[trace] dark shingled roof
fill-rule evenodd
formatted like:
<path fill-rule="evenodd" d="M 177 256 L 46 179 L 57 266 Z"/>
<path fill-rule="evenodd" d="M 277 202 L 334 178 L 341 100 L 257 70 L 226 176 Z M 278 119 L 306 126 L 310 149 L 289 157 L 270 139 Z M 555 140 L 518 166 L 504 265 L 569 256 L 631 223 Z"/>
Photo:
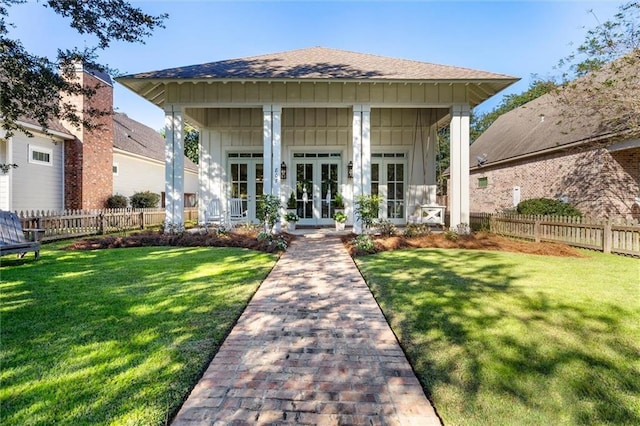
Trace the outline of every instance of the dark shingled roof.
<path fill-rule="evenodd" d="M 510 76 L 465 68 L 428 63 L 320 47 L 304 49 L 221 61 L 129 75 L 121 78 L 194 79 L 360 79 L 383 80 L 471 80 L 500 79 L 515 80 Z"/>
<path fill-rule="evenodd" d="M 150 158 L 163 162 L 165 161 L 165 140 L 160 133 L 153 129 L 128 117 L 125 113 L 114 113 L 114 148 L 122 150 L 134 154 Z M 198 171 L 198 166 L 185 156 L 184 161 L 184 166 L 186 170 Z"/>

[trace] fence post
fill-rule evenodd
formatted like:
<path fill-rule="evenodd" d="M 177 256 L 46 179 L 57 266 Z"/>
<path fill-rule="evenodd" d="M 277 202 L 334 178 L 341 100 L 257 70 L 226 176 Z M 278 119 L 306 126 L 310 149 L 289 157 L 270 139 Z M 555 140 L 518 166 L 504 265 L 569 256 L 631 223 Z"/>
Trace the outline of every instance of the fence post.
<path fill-rule="evenodd" d="M 611 253 L 612 245 L 613 234 L 612 231 L 612 224 L 610 219 L 604 223 L 603 238 L 603 252 L 606 253 Z"/>
<path fill-rule="evenodd" d="M 104 235 L 105 231 L 105 216 L 103 212 L 100 212 L 98 215 L 98 234 L 100 235 Z"/>
<path fill-rule="evenodd" d="M 140 211 L 140 226 L 143 231 L 145 228 L 145 214 L 144 209 Z"/>
<path fill-rule="evenodd" d="M 534 240 L 537 244 L 538 243 L 541 241 L 540 231 L 540 227 L 541 225 L 540 220 L 534 220 Z"/>

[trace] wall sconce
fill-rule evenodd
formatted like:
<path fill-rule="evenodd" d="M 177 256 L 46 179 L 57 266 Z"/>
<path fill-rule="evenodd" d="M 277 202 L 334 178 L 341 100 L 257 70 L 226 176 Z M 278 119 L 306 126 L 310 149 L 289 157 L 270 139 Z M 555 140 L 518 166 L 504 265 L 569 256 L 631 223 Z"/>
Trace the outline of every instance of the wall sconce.
<path fill-rule="evenodd" d="M 282 161 L 280 175 L 282 180 L 286 180 L 287 176 L 287 167 L 284 161 L 283 163 Z"/>
<path fill-rule="evenodd" d="M 350 160 L 348 164 L 347 171 L 348 179 L 353 179 L 353 162 L 351 161 Z"/>

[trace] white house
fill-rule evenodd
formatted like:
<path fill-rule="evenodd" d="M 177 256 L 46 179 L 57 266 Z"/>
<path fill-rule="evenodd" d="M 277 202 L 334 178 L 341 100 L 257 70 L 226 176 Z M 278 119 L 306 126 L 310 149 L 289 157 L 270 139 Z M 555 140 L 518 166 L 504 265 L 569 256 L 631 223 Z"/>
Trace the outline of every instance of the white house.
<path fill-rule="evenodd" d="M 277 195 L 285 202 L 292 190 L 296 196 L 301 225 L 326 225 L 332 223 L 333 201 L 337 192 L 342 193 L 355 230 L 360 231 L 360 224 L 353 222 L 353 199 L 360 194 L 379 194 L 383 201 L 379 217 L 403 224 L 419 205 L 435 203 L 435 149 L 437 128 L 449 122 L 451 129 L 451 177 L 452 187 L 450 213 L 452 226 L 469 221 L 469 110 L 516 81 L 514 77 L 488 72 L 318 47 L 135 74 L 117 78 L 119 82 L 164 110 L 166 119 L 166 161 L 167 223 L 182 226 L 182 203 L 184 188 L 182 128 L 185 120 L 200 130 L 200 215 L 211 198 L 242 197 L 250 219 L 255 219 L 257 197 L 263 194 Z"/>
<path fill-rule="evenodd" d="M 148 190 L 160 194 L 164 194 L 165 172 L 165 140 L 158 132 L 120 113 L 104 117 L 100 130 L 92 131 L 83 128 L 65 127 L 61 122 L 51 121 L 45 131 L 35 120 L 22 119 L 21 124 L 32 132 L 33 138 L 17 131 L 11 138 L 0 132 L 0 193 L 0 209 L 15 211 L 59 211 L 65 209 L 104 209 L 106 200 L 110 195 L 118 193 L 128 197 L 136 192 Z M 78 78 L 86 85 L 97 88 L 97 94 L 90 100 L 91 106 L 111 110 L 113 103 L 112 81 L 108 75 L 79 69 Z M 195 206 L 198 183 L 197 166 L 182 155 L 185 166 L 185 203 L 189 206 Z M 80 97 L 72 100 L 80 108 L 86 108 L 87 99 Z"/>

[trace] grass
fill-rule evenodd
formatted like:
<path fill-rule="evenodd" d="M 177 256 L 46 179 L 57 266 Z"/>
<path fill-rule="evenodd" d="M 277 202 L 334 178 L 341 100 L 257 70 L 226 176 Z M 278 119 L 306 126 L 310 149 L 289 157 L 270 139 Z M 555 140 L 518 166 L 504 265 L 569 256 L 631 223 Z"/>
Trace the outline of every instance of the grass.
<path fill-rule="evenodd" d="M 24 261 L 3 257 L 0 272 L 0 363 L 0 417 L 2 424 L 118 424 L 162 425 L 180 406 L 259 285 L 275 263 L 275 256 L 236 248 L 177 248 L 155 247 L 85 251 L 62 251 L 53 246 L 44 246 L 40 261 L 34 262 L 31 253 Z"/>
<path fill-rule="evenodd" d="M 587 258 L 564 258 L 510 253 L 463 250 L 422 249 L 394 251 L 358 258 L 357 263 L 399 339 L 427 393 L 446 425 L 487 425 L 640 424 L 640 262 L 636 259 L 585 251 Z"/>

